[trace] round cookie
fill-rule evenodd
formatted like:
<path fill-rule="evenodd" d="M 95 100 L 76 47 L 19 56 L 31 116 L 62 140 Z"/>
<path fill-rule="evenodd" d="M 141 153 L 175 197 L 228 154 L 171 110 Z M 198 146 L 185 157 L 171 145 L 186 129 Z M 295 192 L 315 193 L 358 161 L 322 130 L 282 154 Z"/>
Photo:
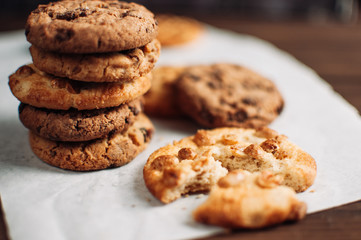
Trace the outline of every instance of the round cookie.
<path fill-rule="evenodd" d="M 296 221 L 305 217 L 307 208 L 306 204 L 298 200 L 294 190 L 288 187 L 280 186 L 279 179 L 267 171 L 260 173 L 251 173 L 241 170 L 236 170 L 221 178 L 211 191 L 208 199 L 193 212 L 194 219 L 199 222 L 229 228 L 248 228 L 253 229 L 266 227 L 281 223 L 285 221 Z"/>
<path fill-rule="evenodd" d="M 19 101 L 39 108 L 43 108 L 63 110 L 67 110 L 73 108 L 80 110 L 105 108 L 118 106 L 124 103 L 128 102 L 141 96 L 148 91 L 151 85 L 151 73 L 130 82 L 118 83 L 100 83 L 76 81 L 64 78 L 59 78 L 38 70 L 34 65 L 30 64 L 21 67 L 13 74 L 9 78 L 9 85 L 12 92 Z"/>
<path fill-rule="evenodd" d="M 158 33 L 157 38 L 161 43 L 162 46 L 169 46 L 180 45 L 188 43 L 194 40 L 201 35 L 203 30 L 203 26 L 199 22 L 194 19 L 188 17 L 169 14 L 160 14 L 155 16 L 158 22 Z"/>
<path fill-rule="evenodd" d="M 158 40 L 154 40 L 142 47 L 126 51 L 110 53 L 86 54 L 68 54 L 46 51 L 33 45 L 30 49 L 34 65 L 42 71 L 60 77 L 66 77 L 74 80 L 94 82 L 119 82 L 130 81 L 140 77 L 150 72 L 153 68 L 160 54 L 160 44 Z"/>
<path fill-rule="evenodd" d="M 138 154 L 144 150 L 150 141 L 154 128 L 150 120 L 145 115 L 141 114 L 134 123 L 126 132 L 122 133 L 111 134 L 107 137 L 102 139 L 85 142 L 58 142 L 49 140 L 38 135 L 30 131 L 29 135 L 30 145 L 33 151 L 40 159 L 49 164 L 64 169 L 79 171 L 85 171 L 98 170 L 122 166 L 133 160 Z"/>
<path fill-rule="evenodd" d="M 143 46 L 155 39 L 157 34 L 157 24 L 153 14 L 144 7 L 135 3 L 131 3 L 109 0 L 102 1 L 84 0 L 67 0 L 65 1 L 52 2 L 46 5 L 39 5 L 28 17 L 26 25 L 26 37 L 29 42 L 38 47 L 51 51 L 67 53 L 91 53 L 114 52 L 131 49 Z"/>
<path fill-rule="evenodd" d="M 282 111 L 284 103 L 283 98 L 273 82 L 244 67 L 232 64 L 225 64 L 204 65 L 189 67 L 176 83 L 178 96 L 177 101 L 182 111 L 191 117 L 202 126 L 211 128 L 220 127 L 254 127 L 265 126 L 272 122 Z"/>
<path fill-rule="evenodd" d="M 117 107 L 78 111 L 74 109 L 66 110 L 51 110 L 43 108 L 38 108 L 25 104 L 21 103 L 19 107 L 19 117 L 24 126 L 42 137 L 55 141 L 71 141 L 69 142 L 86 141 L 105 137 L 111 133 L 116 133 L 125 131 L 135 121 L 136 117 L 142 110 L 142 106 L 141 101 L 138 99 L 131 102 L 123 104 Z"/>
<path fill-rule="evenodd" d="M 210 130 L 199 130 L 194 136 L 190 136 L 161 148 L 152 153 L 148 159 L 143 170 L 144 180 L 147 187 L 154 196 L 164 203 L 168 203 L 178 198 L 182 195 L 193 192 L 209 190 L 220 178 L 224 176 L 230 171 L 240 169 L 246 170 L 251 172 L 268 171 L 283 178 L 283 184 L 292 188 L 298 192 L 304 191 L 313 184 L 317 171 L 315 160 L 308 154 L 291 142 L 284 136 L 266 127 L 257 129 L 237 128 L 221 128 Z"/>
<path fill-rule="evenodd" d="M 176 93 L 174 85 L 177 79 L 183 72 L 185 68 L 183 67 L 162 66 L 155 68 L 152 72 L 152 85 L 150 89 L 144 96 L 144 112 L 151 116 L 158 117 L 166 117 L 164 118 L 178 117 L 183 115 L 180 110 L 177 104 L 176 99 Z"/>

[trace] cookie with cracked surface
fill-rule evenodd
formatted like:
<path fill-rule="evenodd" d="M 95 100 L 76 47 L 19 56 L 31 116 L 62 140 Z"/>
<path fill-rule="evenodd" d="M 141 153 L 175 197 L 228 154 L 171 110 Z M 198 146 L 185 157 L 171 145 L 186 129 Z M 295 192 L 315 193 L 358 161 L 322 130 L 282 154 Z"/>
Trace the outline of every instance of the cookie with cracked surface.
<path fill-rule="evenodd" d="M 203 31 L 203 27 L 201 23 L 196 20 L 195 19 L 183 16 L 179 16 L 171 14 L 157 14 L 156 18 L 158 22 L 158 32 L 157 39 L 161 42 L 162 46 L 169 46 L 180 45 L 188 43 L 194 40 L 200 36 Z"/>
<path fill-rule="evenodd" d="M 65 78 L 61 78 L 50 75 L 37 69 L 32 63 L 21 67 L 13 74 L 9 78 L 9 85 L 12 92 L 19 101 L 39 108 L 44 108 L 62 110 L 66 110 L 73 108 L 80 110 L 98 109 L 117 106 L 135 99 L 141 96 L 148 91 L 151 85 L 151 75 L 150 73 L 133 81 L 121 83 L 106 83 L 84 82 L 72 80 Z"/>
<path fill-rule="evenodd" d="M 176 66 L 163 66 L 155 68 L 152 72 L 152 85 L 150 89 L 144 96 L 144 112 L 151 116 L 168 118 L 183 116 L 177 104 L 176 99 L 175 83 L 177 79 L 183 72 L 185 68 Z"/>
<path fill-rule="evenodd" d="M 30 49 L 34 65 L 42 71 L 60 77 L 66 77 L 70 79 L 89 82 L 119 82 L 130 81 L 149 73 L 153 68 L 160 54 L 160 44 L 158 40 L 154 40 L 142 47 L 120 52 L 87 54 L 68 54 L 46 51 L 33 45 Z"/>
<path fill-rule="evenodd" d="M 138 4 L 111 0 L 73 0 L 75 1 L 66 0 L 64 1 L 52 2 L 46 5 L 39 5 L 29 16 L 26 23 L 26 36 L 28 41 L 37 47 L 52 51 L 66 53 L 89 53 L 114 52 L 137 48 L 147 44 L 157 37 L 157 24 L 153 14 L 143 6 Z"/>
<path fill-rule="evenodd" d="M 291 188 L 284 186 L 280 186 L 280 179 L 268 171 L 253 173 L 241 170 L 231 171 L 227 176 L 220 179 L 211 191 L 208 199 L 193 212 L 193 216 L 196 221 L 207 224 L 219 226 L 227 228 L 250 228 L 248 229 L 262 228 L 278 224 L 287 221 L 298 221 L 305 217 L 307 209 L 307 205 L 303 202 L 297 199 L 295 191 Z"/>
<path fill-rule="evenodd" d="M 49 164 L 64 169 L 79 171 L 86 171 L 99 170 L 109 168 L 118 167 L 126 164 L 133 160 L 136 156 L 146 148 L 151 139 L 154 128 L 151 122 L 144 114 L 140 114 L 134 124 L 128 128 L 128 130 L 123 133 L 117 133 L 108 135 L 106 138 L 84 142 L 62 142 L 52 141 L 42 137 L 30 131 L 29 135 L 30 145 L 33 151 L 40 159 Z"/>
<path fill-rule="evenodd" d="M 279 135 L 277 132 L 266 127 L 256 129 L 248 128 L 219 128 L 211 130 L 198 130 L 196 134 L 182 139 L 159 149 L 152 153 L 148 159 L 143 171 L 144 179 L 146 185 L 151 193 L 162 202 L 168 203 L 186 194 L 193 192 L 209 190 L 220 178 L 224 176 L 230 171 L 240 169 L 246 170 L 252 172 L 256 172 L 268 170 L 284 179 L 283 184 L 292 188 L 298 192 L 304 191 L 313 184 L 317 171 L 315 160 L 309 154 L 305 152 L 299 147 L 292 143 L 283 135 Z"/>
<path fill-rule="evenodd" d="M 109 133 L 116 133 L 125 131 L 135 121 L 136 117 L 142 110 L 142 105 L 141 100 L 137 99 L 119 106 L 118 107 L 79 111 L 74 109 L 66 110 L 53 110 L 42 108 L 38 108 L 25 104 L 21 103 L 19 107 L 19 117 L 24 126 L 42 137 L 55 141 L 68 141 L 72 142 L 85 141 L 106 137 Z"/>
<path fill-rule="evenodd" d="M 187 70 L 178 80 L 176 84 L 177 88 L 177 101 L 182 111 L 188 115 L 201 125 L 205 127 L 213 128 L 218 127 L 256 127 L 265 126 L 272 122 L 282 111 L 284 103 L 283 98 L 273 82 L 246 68 L 235 64 L 219 63 L 220 64 L 194 66 L 187 68 Z"/>

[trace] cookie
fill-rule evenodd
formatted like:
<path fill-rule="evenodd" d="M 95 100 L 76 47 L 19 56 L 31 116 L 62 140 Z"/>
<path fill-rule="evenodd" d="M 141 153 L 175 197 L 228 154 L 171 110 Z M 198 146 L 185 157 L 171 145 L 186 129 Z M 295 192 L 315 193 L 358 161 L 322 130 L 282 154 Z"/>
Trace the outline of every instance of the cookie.
<path fill-rule="evenodd" d="M 66 77 L 74 80 L 94 82 L 119 82 L 130 81 L 140 77 L 150 72 L 153 68 L 160 54 L 160 43 L 156 40 L 154 40 L 142 47 L 120 52 L 91 54 L 66 54 L 46 51 L 33 45 L 30 49 L 34 65 L 40 70 L 59 77 Z"/>
<path fill-rule="evenodd" d="M 151 85 L 151 73 L 130 82 L 118 83 L 100 83 L 76 81 L 64 78 L 59 78 L 38 70 L 34 65 L 30 64 L 21 67 L 13 74 L 9 78 L 9 85 L 12 92 L 19 101 L 39 108 L 43 108 L 63 110 L 67 110 L 73 108 L 80 110 L 105 108 L 118 106 L 124 103 L 128 102 L 141 96 L 148 91 Z"/>
<path fill-rule="evenodd" d="M 46 5 L 39 5 L 29 16 L 26 23 L 26 36 L 28 41 L 37 47 L 52 51 L 66 53 L 91 53 L 114 52 L 137 48 L 147 44 L 157 37 L 157 24 L 153 14 L 144 7 L 135 3 L 131 3 L 109 0 L 75 0 L 71 1 L 67 0 L 65 1 L 52 2 Z"/>
<path fill-rule="evenodd" d="M 188 17 L 169 14 L 160 14 L 155 16 L 158 22 L 158 33 L 157 38 L 161 43 L 162 46 L 169 46 L 180 45 L 188 43 L 194 40 L 200 36 L 203 31 L 203 27 L 201 23 L 194 19 Z"/>
<path fill-rule="evenodd" d="M 73 142 L 82 141 L 87 141 L 99 138 L 103 138 L 112 133 L 122 132 L 128 129 L 129 126 L 132 125 L 136 117 L 142 110 L 141 100 L 138 99 L 131 102 L 123 104 L 117 107 L 78 111 L 74 109 L 66 110 L 51 110 L 43 108 L 38 108 L 25 104 L 21 103 L 19 107 L 19 117 L 24 126 L 42 137 L 55 141 L 69 141 Z"/>
<path fill-rule="evenodd" d="M 283 98 L 273 82 L 244 67 L 232 64 L 221 64 L 203 65 L 189 67 L 176 83 L 177 91 L 177 101 L 182 111 L 204 127 L 214 128 L 217 127 L 256 127 L 265 126 L 272 122 L 282 111 L 284 103 Z"/>
<path fill-rule="evenodd" d="M 126 132 L 111 134 L 102 139 L 84 142 L 62 142 L 52 141 L 42 137 L 30 131 L 29 137 L 30 141 L 30 145 L 33 151 L 40 159 L 49 164 L 64 169 L 79 171 L 84 171 L 99 170 L 109 168 L 118 167 L 128 163 L 134 159 L 137 155 L 145 149 L 151 139 L 154 128 L 151 122 L 144 114 L 140 114 L 135 122 Z"/>
<path fill-rule="evenodd" d="M 185 68 L 183 67 L 162 66 L 155 68 L 152 72 L 152 85 L 150 89 L 144 96 L 144 110 L 149 116 L 170 118 L 173 117 L 178 117 L 183 115 L 180 110 L 177 104 L 176 99 L 175 83 L 177 79 L 183 72 Z"/>
<path fill-rule="evenodd" d="M 267 227 L 287 221 L 296 221 L 305 217 L 307 208 L 306 204 L 298 200 L 294 190 L 288 187 L 278 185 L 280 180 L 269 172 L 255 173 L 252 174 L 246 171 L 239 170 L 231 172 L 226 176 L 220 179 L 217 185 L 212 188 L 208 199 L 193 212 L 194 219 L 199 222 L 229 228 L 247 228 L 251 229 Z"/>
<path fill-rule="evenodd" d="M 209 190 L 220 178 L 224 176 L 230 171 L 240 169 L 246 170 L 252 172 L 256 172 L 268 170 L 284 179 L 283 184 L 292 188 L 298 192 L 304 191 L 313 184 L 317 171 L 315 160 L 310 155 L 294 144 L 289 141 L 284 135 L 280 135 L 276 132 L 266 127 L 256 129 L 248 128 L 219 128 L 211 130 L 198 130 L 194 136 L 190 136 L 163 147 L 157 150 L 150 155 L 143 169 L 143 174 L 145 183 L 150 192 L 157 198 L 164 203 L 168 203 L 188 193 Z"/>

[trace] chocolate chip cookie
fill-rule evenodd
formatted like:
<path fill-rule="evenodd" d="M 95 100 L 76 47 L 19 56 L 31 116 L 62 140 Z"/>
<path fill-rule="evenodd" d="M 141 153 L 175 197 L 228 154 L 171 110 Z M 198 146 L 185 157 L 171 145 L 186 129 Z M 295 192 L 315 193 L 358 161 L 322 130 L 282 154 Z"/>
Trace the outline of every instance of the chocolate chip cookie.
<path fill-rule="evenodd" d="M 32 63 L 21 67 L 13 74 L 9 78 L 9 85 L 12 92 L 19 101 L 39 108 L 44 108 L 62 110 L 66 110 L 73 108 L 80 110 L 96 109 L 119 106 L 124 103 L 128 102 L 141 96 L 148 91 L 151 85 L 151 74 L 135 79 L 134 81 L 121 83 L 101 83 L 77 81 L 53 76 L 39 70 Z"/>
<path fill-rule="evenodd" d="M 221 64 L 203 65 L 189 67 L 176 83 L 177 93 L 177 101 L 182 111 L 188 115 L 201 125 L 209 128 L 229 126 L 236 127 L 256 127 L 268 125 L 281 113 L 284 103 L 283 98 L 274 83 L 270 80 L 244 67 L 233 64 L 219 63 Z"/>
<path fill-rule="evenodd" d="M 317 171 L 316 162 L 311 156 L 289 140 L 284 136 L 266 127 L 257 129 L 249 128 L 218 128 L 210 130 L 199 130 L 194 136 L 190 136 L 163 147 L 157 150 L 150 155 L 144 167 L 143 172 L 145 183 L 150 192 L 157 198 L 164 203 L 168 203 L 175 200 L 185 194 L 193 192 L 210 190 L 213 185 L 222 177 L 226 175 L 229 171 L 241 169 L 252 172 L 269 171 L 273 174 L 280 176 L 284 179 L 282 184 L 290 187 L 299 192 L 304 191 L 312 185 L 315 179 Z"/>
<path fill-rule="evenodd" d="M 171 14 L 157 14 L 156 18 L 158 22 L 158 34 L 157 39 L 161 42 L 162 46 L 169 46 L 180 45 L 188 43 L 194 40 L 200 36 L 203 31 L 203 27 L 201 23 L 194 19 L 187 17 L 183 16 L 179 16 Z"/>
<path fill-rule="evenodd" d="M 158 40 L 154 40 L 142 47 L 120 52 L 89 54 L 68 54 L 46 51 L 33 45 L 30 49 L 34 65 L 40 70 L 59 77 L 66 77 L 75 80 L 91 82 L 119 82 L 130 81 L 145 75 L 152 70 L 160 54 L 160 44 Z"/>
<path fill-rule="evenodd" d="M 208 199 L 193 212 L 194 219 L 199 222 L 229 228 L 246 228 L 253 229 L 266 227 L 281 223 L 285 221 L 296 221 L 305 217 L 307 208 L 306 204 L 298 200 L 293 189 L 280 185 L 280 178 L 267 171 L 255 173 L 251 173 L 241 170 L 231 171 L 227 176 L 220 179 L 210 193 Z"/>
<path fill-rule="evenodd" d="M 84 142 L 64 142 L 52 141 L 42 137 L 30 131 L 29 135 L 30 145 L 33 151 L 40 159 L 49 164 L 64 169 L 79 171 L 84 171 L 99 170 L 109 168 L 118 167 L 128 163 L 133 160 L 136 156 L 146 148 L 151 139 L 154 128 L 151 122 L 144 114 L 140 114 L 132 126 L 130 126 L 126 132 L 110 134 L 106 137 L 102 139 L 95 140 Z"/>
<path fill-rule="evenodd" d="M 137 4 L 111 0 L 97 0 L 93 1 L 89 0 L 75 0 L 73 1 L 64 1 L 52 2 L 46 5 L 39 5 L 28 17 L 26 25 L 26 37 L 29 42 L 38 47 L 51 51 L 67 53 L 89 53 L 114 52 L 142 47 L 156 38 L 157 32 L 157 24 L 153 14 L 143 6 Z"/>
<path fill-rule="evenodd" d="M 57 141 L 68 141 L 72 142 L 83 141 L 87 141 L 105 137 L 111 133 L 116 133 L 125 131 L 135 121 L 136 117 L 142 110 L 141 100 L 137 99 L 119 106 L 118 107 L 79 111 L 74 109 L 66 110 L 51 110 L 43 108 L 38 108 L 25 104 L 21 103 L 19 107 L 19 117 L 24 126 L 39 135 L 50 140 Z"/>
<path fill-rule="evenodd" d="M 155 68 L 152 72 L 152 85 L 150 89 L 144 96 L 144 110 L 149 116 L 169 118 L 182 116 L 183 115 L 178 106 L 176 100 L 176 96 L 175 83 L 178 78 L 183 72 L 185 68 L 176 66 L 163 66 Z"/>

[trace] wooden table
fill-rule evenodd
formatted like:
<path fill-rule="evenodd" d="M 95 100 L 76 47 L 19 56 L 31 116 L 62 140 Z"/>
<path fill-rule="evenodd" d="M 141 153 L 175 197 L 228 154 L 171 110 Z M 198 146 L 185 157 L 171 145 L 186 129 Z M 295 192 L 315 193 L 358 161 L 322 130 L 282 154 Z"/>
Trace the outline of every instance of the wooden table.
<path fill-rule="evenodd" d="M 198 17 L 199 20 L 215 26 L 232 30 L 241 33 L 250 34 L 266 40 L 295 56 L 299 60 L 312 68 L 338 92 L 361 112 L 361 22 L 350 25 L 335 22 L 321 23 L 312 23 L 305 21 L 291 21 L 274 22 L 255 20 L 246 20 L 233 17 Z M 235 231 L 230 234 L 211 237 L 207 239 L 277 239 L 290 239 L 294 240 L 303 239 L 311 240 L 330 239 L 361 239 L 361 201 L 329 210 L 309 215 L 303 220 L 295 224 L 285 224 L 267 229 L 255 231 Z M 8 239 L 1 220 L 3 213 L 0 208 L 0 240 Z"/>

